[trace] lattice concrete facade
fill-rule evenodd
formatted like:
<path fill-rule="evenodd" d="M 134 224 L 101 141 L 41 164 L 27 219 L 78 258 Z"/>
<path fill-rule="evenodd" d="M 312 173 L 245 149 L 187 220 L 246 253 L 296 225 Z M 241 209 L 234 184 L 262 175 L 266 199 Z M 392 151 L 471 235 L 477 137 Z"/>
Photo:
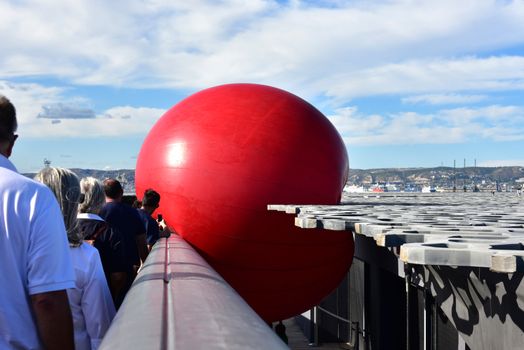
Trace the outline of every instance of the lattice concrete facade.
<path fill-rule="evenodd" d="M 379 326 L 370 324 L 373 318 L 384 318 L 373 304 L 390 292 L 376 292 L 381 288 L 387 288 L 394 280 L 380 284 L 379 280 L 390 275 L 375 271 L 389 271 L 406 281 L 406 300 L 398 301 L 418 311 L 407 311 L 404 321 L 409 329 L 417 326 L 417 322 L 425 323 L 418 331 L 408 330 L 401 347 L 410 344 L 412 349 L 443 349 L 452 347 L 437 344 L 440 336 L 431 323 L 431 318 L 436 322 L 438 314 L 443 312 L 460 335 L 455 349 L 520 349 L 524 343 L 524 237 L 524 197 L 516 193 L 458 193 L 411 193 L 345 194 L 341 205 L 331 206 L 299 205 L 269 205 L 268 209 L 296 215 L 294 224 L 303 228 L 322 228 L 326 230 L 346 230 L 355 236 L 355 258 L 362 262 L 353 266 L 352 270 L 364 265 L 358 275 L 366 275 L 367 287 L 362 287 L 362 292 L 376 316 L 364 309 L 365 318 L 359 315 L 363 334 L 380 334 Z M 400 343 L 368 346 L 367 340 L 360 345 L 378 349 L 396 348 Z M 420 342 L 409 339 L 414 332 L 420 334 Z M 349 295 L 349 299 L 362 297 Z M 368 326 L 363 325 L 367 318 Z M 375 277 L 367 275 L 375 273 Z"/>
<path fill-rule="evenodd" d="M 379 246 L 390 247 L 400 247 L 400 256 L 402 261 L 415 264 L 484 267 L 500 272 L 513 272 L 524 269 L 524 197 L 511 193 L 439 193 L 421 194 L 393 193 L 377 195 L 351 195 L 346 194 L 341 205 L 333 206 L 323 206 L 269 205 L 268 209 L 298 214 L 294 223 L 301 228 L 322 228 L 328 230 L 346 230 L 374 238 Z"/>

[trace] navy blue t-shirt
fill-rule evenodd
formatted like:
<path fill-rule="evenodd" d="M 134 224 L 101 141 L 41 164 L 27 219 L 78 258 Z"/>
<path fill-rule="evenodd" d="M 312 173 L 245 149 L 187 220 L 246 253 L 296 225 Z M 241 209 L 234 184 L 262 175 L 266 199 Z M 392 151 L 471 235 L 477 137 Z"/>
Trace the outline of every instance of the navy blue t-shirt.
<path fill-rule="evenodd" d="M 126 259 L 129 266 L 140 264 L 140 260 L 138 250 L 136 243 L 136 237 L 146 232 L 144 225 L 136 209 L 126 204 L 118 202 L 112 202 L 104 204 L 99 214 L 112 228 L 120 231 L 124 239 L 124 245 L 126 253 Z"/>
<path fill-rule="evenodd" d="M 128 272 L 128 265 L 125 259 L 126 255 L 124 248 L 122 235 L 119 234 L 119 231 L 113 230 L 107 222 L 91 218 L 78 218 L 78 227 L 85 240 L 94 240 L 93 246 L 98 250 L 103 269 L 109 285 L 110 281 L 109 274 L 116 272 Z"/>
<path fill-rule="evenodd" d="M 137 209 L 137 210 L 142 221 L 146 229 L 146 234 L 147 244 L 150 245 L 154 245 L 159 238 L 159 233 L 160 235 L 158 223 L 154 220 L 155 219 L 144 210 L 142 209 Z"/>

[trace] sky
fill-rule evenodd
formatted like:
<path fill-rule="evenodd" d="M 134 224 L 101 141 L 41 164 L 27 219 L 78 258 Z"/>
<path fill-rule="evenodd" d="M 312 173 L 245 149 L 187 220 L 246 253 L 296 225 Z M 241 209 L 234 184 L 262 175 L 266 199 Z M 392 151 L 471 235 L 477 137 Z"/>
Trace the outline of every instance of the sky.
<path fill-rule="evenodd" d="M 472 166 L 524 165 L 524 1 L 452 0 L 417 1 L 273 0 L 125 0 L 42 0 L 38 1 L 4 0 L 0 3 L 0 94 L 7 96 L 17 108 L 19 138 L 11 159 L 21 172 L 38 171 L 46 158 L 55 166 L 98 169 L 133 169 L 142 143 L 149 130 L 165 111 L 188 96 L 203 89 L 227 83 L 260 83 L 284 89 L 310 102 L 335 124 L 346 145 L 351 168 L 423 167 L 463 165 Z"/>

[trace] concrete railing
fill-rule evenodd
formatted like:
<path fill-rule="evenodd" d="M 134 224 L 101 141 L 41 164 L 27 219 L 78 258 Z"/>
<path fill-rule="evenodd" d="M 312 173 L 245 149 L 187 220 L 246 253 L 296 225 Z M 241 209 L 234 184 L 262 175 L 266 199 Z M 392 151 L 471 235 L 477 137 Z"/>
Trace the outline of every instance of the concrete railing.
<path fill-rule="evenodd" d="M 162 239 L 155 245 L 116 316 L 99 349 L 271 349 L 289 349 L 273 331 L 196 251 L 178 235 L 173 235 L 168 239 Z"/>

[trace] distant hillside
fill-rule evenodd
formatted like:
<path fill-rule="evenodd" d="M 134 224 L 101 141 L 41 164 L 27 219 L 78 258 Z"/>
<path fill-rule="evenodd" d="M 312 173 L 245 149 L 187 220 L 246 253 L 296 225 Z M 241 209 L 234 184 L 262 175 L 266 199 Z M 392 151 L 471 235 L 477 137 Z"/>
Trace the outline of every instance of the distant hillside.
<path fill-rule="evenodd" d="M 126 193 L 134 193 L 135 189 L 135 169 L 129 169 L 107 170 L 88 169 L 71 168 L 70 170 L 74 172 L 80 178 L 89 177 L 93 177 L 98 179 L 102 181 L 107 178 L 116 178 L 120 180 L 124 185 L 124 189 Z M 35 173 L 27 173 L 23 175 L 33 178 L 35 175 Z"/>
<path fill-rule="evenodd" d="M 361 185 L 368 186 L 374 184 L 407 184 L 430 185 L 448 187 L 453 187 L 454 183 L 458 187 L 474 183 L 478 184 L 503 183 L 513 184 L 524 181 L 524 167 L 513 166 L 511 167 L 471 167 L 454 169 L 450 167 L 420 168 L 394 168 L 372 169 L 350 169 L 348 183 L 354 185 Z M 135 169 L 104 170 L 71 168 L 80 178 L 90 176 L 102 180 L 109 177 L 114 178 L 124 179 L 125 185 L 125 191 L 128 193 L 134 193 L 135 189 Z M 34 173 L 24 175 L 34 178 Z"/>
<path fill-rule="evenodd" d="M 485 182 L 514 183 L 519 179 L 524 179 L 524 167 L 516 166 L 510 167 L 474 167 L 458 168 L 446 167 L 424 168 L 396 168 L 374 169 L 350 169 L 350 171 L 348 183 L 357 185 L 381 183 L 422 183 L 443 184 L 449 184 L 455 182 L 462 183 L 465 181 Z"/>

